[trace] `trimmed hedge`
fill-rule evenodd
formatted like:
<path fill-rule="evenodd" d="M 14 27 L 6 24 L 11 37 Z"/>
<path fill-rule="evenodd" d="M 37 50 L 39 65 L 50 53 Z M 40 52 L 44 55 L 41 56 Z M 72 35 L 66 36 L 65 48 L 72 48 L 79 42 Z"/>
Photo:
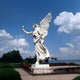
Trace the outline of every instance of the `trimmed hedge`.
<path fill-rule="evenodd" d="M 19 72 L 16 71 L 12 69 L 7 68 L 5 69 L 0 69 L 0 80 L 21 80 Z"/>
<path fill-rule="evenodd" d="M 72 80 L 80 80 L 80 76 L 76 77 Z"/>

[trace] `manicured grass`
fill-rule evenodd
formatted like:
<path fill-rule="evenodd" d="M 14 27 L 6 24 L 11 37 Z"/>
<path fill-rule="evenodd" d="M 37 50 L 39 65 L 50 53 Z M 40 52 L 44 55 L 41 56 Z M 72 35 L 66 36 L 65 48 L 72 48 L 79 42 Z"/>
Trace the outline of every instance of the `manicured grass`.
<path fill-rule="evenodd" d="M 9 64 L 12 68 L 20 68 L 20 64 L 16 64 L 13 63 Z"/>
<path fill-rule="evenodd" d="M 16 64 L 4 63 L 0 63 L 0 69 L 7 68 L 20 68 L 20 64 Z"/>
<path fill-rule="evenodd" d="M 77 77 L 72 80 L 80 80 L 80 76 Z"/>
<path fill-rule="evenodd" d="M 9 64 L 5 63 L 0 63 L 0 69 L 7 68 L 11 68 L 13 67 Z"/>
<path fill-rule="evenodd" d="M 20 75 L 18 72 L 12 69 L 8 68 L 3 68 L 5 69 L 0 69 L 0 80 L 21 80 Z"/>

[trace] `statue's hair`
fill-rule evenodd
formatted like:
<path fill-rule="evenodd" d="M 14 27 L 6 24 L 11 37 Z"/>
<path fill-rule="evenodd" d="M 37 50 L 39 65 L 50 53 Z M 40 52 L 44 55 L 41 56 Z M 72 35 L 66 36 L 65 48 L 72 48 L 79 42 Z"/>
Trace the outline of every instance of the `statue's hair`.
<path fill-rule="evenodd" d="M 36 27 L 38 27 L 40 26 L 36 24 L 32 24 Z"/>

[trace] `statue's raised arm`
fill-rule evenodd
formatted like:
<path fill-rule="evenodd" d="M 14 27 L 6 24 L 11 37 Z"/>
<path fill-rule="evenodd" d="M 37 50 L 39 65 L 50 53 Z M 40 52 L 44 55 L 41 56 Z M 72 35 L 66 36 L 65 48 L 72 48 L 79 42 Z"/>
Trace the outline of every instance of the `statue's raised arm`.
<path fill-rule="evenodd" d="M 33 32 L 34 31 L 28 32 L 24 30 L 24 26 L 22 26 L 22 31 L 23 31 L 27 34 L 32 34 Z"/>

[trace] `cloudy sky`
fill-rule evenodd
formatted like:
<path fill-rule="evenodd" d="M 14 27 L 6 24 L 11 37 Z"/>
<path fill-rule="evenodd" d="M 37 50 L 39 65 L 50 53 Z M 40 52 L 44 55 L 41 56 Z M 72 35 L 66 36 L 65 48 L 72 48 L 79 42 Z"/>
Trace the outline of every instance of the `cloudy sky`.
<path fill-rule="evenodd" d="M 21 26 L 24 25 L 25 30 L 30 31 L 34 30 L 33 29 L 32 27 L 33 23 L 35 23 L 39 25 L 40 21 L 50 12 L 52 13 L 52 20 L 50 24 L 49 30 L 48 31 L 48 35 L 45 39 L 44 45 L 47 47 L 50 53 L 51 57 L 57 57 L 59 59 L 64 60 L 74 60 L 79 59 L 80 61 L 80 0 L 0 0 L 0 57 L 5 53 L 14 49 L 15 50 L 19 50 L 22 57 L 25 58 L 30 56 L 34 56 L 35 55 L 34 50 L 34 46 L 33 39 L 32 35 L 28 35 L 21 31 Z"/>

